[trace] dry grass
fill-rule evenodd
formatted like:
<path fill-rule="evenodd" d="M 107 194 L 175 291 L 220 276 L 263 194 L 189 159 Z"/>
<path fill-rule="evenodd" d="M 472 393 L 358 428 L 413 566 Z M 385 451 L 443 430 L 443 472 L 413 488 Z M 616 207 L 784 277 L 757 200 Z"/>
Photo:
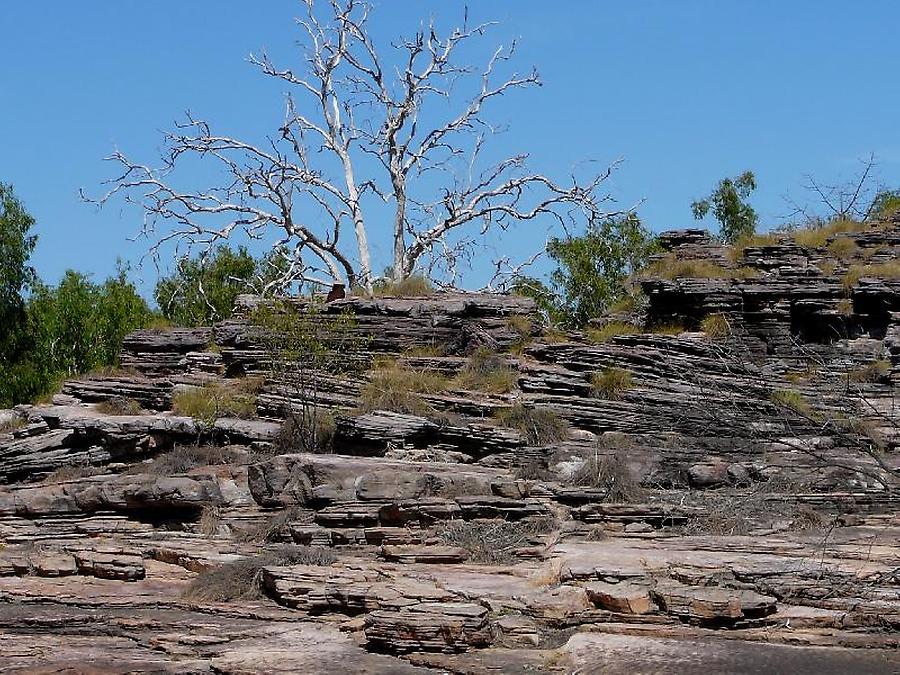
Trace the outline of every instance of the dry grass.
<path fill-rule="evenodd" d="M 208 502 L 203 505 L 197 527 L 198 533 L 208 537 L 214 536 L 218 534 L 221 526 L 221 511 L 219 505 L 211 502 Z"/>
<path fill-rule="evenodd" d="M 463 548 L 469 553 L 468 562 L 494 565 L 509 564 L 516 561 L 516 550 L 545 543 L 545 536 L 553 533 L 558 525 L 552 518 L 537 518 L 513 522 L 498 519 L 488 520 L 452 521 L 436 534 L 447 545 Z"/>
<path fill-rule="evenodd" d="M 853 315 L 854 311 L 854 306 L 852 300 L 847 298 L 841 300 L 837 303 L 836 308 L 837 313 L 844 317 L 848 317 Z"/>
<path fill-rule="evenodd" d="M 770 401 L 780 407 L 786 408 L 805 417 L 815 417 L 814 410 L 803 394 L 796 390 L 790 389 L 780 389 L 773 391 L 770 395 Z"/>
<path fill-rule="evenodd" d="M 430 280 L 421 275 L 413 275 L 399 282 L 388 280 L 376 285 L 373 291 L 373 296 L 378 297 L 398 297 L 403 298 L 428 296 L 434 294 L 435 290 Z"/>
<path fill-rule="evenodd" d="M 122 397 L 114 397 L 95 404 L 95 410 L 101 414 L 115 416 L 136 416 L 145 414 L 145 412 L 139 403 L 133 399 Z"/>
<path fill-rule="evenodd" d="M 706 259 L 682 259 L 670 254 L 652 263 L 646 268 L 645 273 L 649 276 L 666 279 L 692 278 L 703 279 L 746 279 L 758 277 L 759 273 L 754 269 L 745 267 L 727 268 L 713 261 Z"/>
<path fill-rule="evenodd" d="M 518 335 L 517 339 L 510 345 L 509 352 L 515 354 L 522 354 L 524 350 L 532 340 L 534 333 L 534 326 L 531 318 L 524 315 L 514 315 L 507 318 L 507 326 Z"/>
<path fill-rule="evenodd" d="M 744 258 L 746 249 L 750 247 L 771 246 L 782 244 L 782 235 L 774 233 L 760 233 L 742 237 L 729 249 L 728 254 L 729 260 L 734 263 L 740 262 Z"/>
<path fill-rule="evenodd" d="M 617 367 L 607 367 L 601 371 L 590 373 L 589 380 L 592 388 L 593 396 L 607 400 L 620 400 L 625 392 L 629 391 L 633 386 L 633 381 L 632 374 L 627 370 Z"/>
<path fill-rule="evenodd" d="M 610 454 L 601 454 L 599 446 L 586 457 L 581 465 L 567 480 L 570 485 L 602 489 L 606 492 L 605 500 L 614 503 L 631 503 L 640 502 L 645 495 L 640 483 L 626 463 L 627 451 L 619 449 Z"/>
<path fill-rule="evenodd" d="M 523 437 L 529 445 L 537 446 L 546 445 L 561 441 L 568 437 L 569 424 L 550 409 L 538 408 L 521 403 L 517 403 L 508 408 L 498 409 L 495 413 L 495 419 L 502 425 L 517 430 Z"/>
<path fill-rule="evenodd" d="M 27 425 L 25 418 L 21 417 L 15 417 L 4 421 L 0 422 L 0 434 L 5 433 L 11 433 Z"/>
<path fill-rule="evenodd" d="M 873 383 L 880 382 L 886 379 L 891 373 L 892 365 L 890 361 L 879 359 L 866 364 L 852 370 L 848 374 L 850 381 L 857 383 Z"/>
<path fill-rule="evenodd" d="M 600 344 L 606 343 L 618 336 L 639 334 L 640 330 L 638 326 L 628 322 L 618 321 L 610 321 L 601 326 L 596 327 L 592 326 L 584 330 L 584 338 L 591 343 Z"/>
<path fill-rule="evenodd" d="M 408 368 L 395 362 L 379 365 L 369 375 L 369 380 L 361 389 L 358 409 L 363 412 L 370 412 L 376 410 L 384 410 L 427 417 L 435 413 L 434 407 L 422 398 L 421 394 L 436 394 L 446 391 L 448 384 L 447 379 L 436 373 Z"/>
<path fill-rule="evenodd" d="M 706 316 L 701 322 L 700 328 L 710 339 L 723 339 L 728 338 L 731 334 L 731 326 L 727 318 L 724 314 L 717 313 Z"/>
<path fill-rule="evenodd" d="M 227 465 L 243 461 L 243 455 L 239 452 L 227 447 L 204 446 L 178 446 L 167 452 L 158 455 L 148 462 L 142 462 L 131 466 L 123 473 L 130 474 L 146 474 L 156 476 L 169 476 L 185 473 L 195 468 L 208 466 Z"/>
<path fill-rule="evenodd" d="M 58 468 L 46 476 L 43 480 L 44 483 L 60 483 L 98 475 L 106 473 L 104 469 L 100 467 L 90 466 L 69 466 Z"/>
<path fill-rule="evenodd" d="M 853 258 L 859 251 L 859 247 L 854 240 L 846 236 L 839 236 L 832 241 L 827 247 L 828 253 L 836 258 L 843 259 Z"/>
<path fill-rule="evenodd" d="M 336 423 L 333 413 L 312 408 L 311 409 L 289 414 L 282 424 L 272 443 L 272 449 L 271 454 L 276 455 L 296 453 L 317 453 L 324 454 L 332 452 L 336 428 Z"/>
<path fill-rule="evenodd" d="M 679 323 L 669 323 L 667 324 L 660 324 L 653 326 L 650 330 L 651 333 L 655 335 L 662 335 L 677 336 L 685 332 L 685 327 Z"/>
<path fill-rule="evenodd" d="M 798 229 L 791 233 L 794 240 L 797 244 L 805 248 L 820 248 L 826 245 L 828 239 L 836 235 L 857 232 L 866 229 L 866 225 L 859 222 L 847 220 L 836 220 L 821 227 L 817 227 Z"/>
<path fill-rule="evenodd" d="M 251 419 L 257 416 L 257 395 L 263 383 L 262 378 L 246 377 L 214 383 L 205 386 L 179 391 L 173 398 L 172 410 L 175 414 L 190 417 L 211 425 L 216 419 L 227 417 Z"/>
<path fill-rule="evenodd" d="M 845 275 L 842 281 L 845 288 L 849 289 L 856 285 L 862 277 L 866 277 L 891 280 L 896 279 L 900 279 L 900 262 L 893 262 L 889 262 L 865 265 L 852 265 Z"/>
<path fill-rule="evenodd" d="M 828 260 L 820 262 L 816 265 L 817 269 L 825 276 L 832 276 L 836 270 L 838 266 L 836 262 Z"/>
<path fill-rule="evenodd" d="M 261 586 L 261 573 L 263 568 L 269 566 L 294 565 L 313 565 L 326 566 L 331 564 L 337 559 L 332 552 L 324 548 L 287 545 L 268 549 L 252 557 L 245 558 L 204 571 L 195 578 L 182 594 L 183 599 L 192 602 L 228 602 L 237 600 L 258 599 L 264 596 Z"/>
<path fill-rule="evenodd" d="M 295 506 L 281 510 L 270 516 L 260 524 L 242 533 L 239 539 L 244 542 L 261 544 L 268 543 L 275 543 L 286 539 L 288 526 L 301 518 L 302 510 Z"/>
<path fill-rule="evenodd" d="M 504 357 L 494 353 L 486 347 L 479 347 L 467 360 L 452 384 L 456 388 L 492 393 L 507 393 L 514 389 L 518 382 L 518 372 L 509 365 Z"/>

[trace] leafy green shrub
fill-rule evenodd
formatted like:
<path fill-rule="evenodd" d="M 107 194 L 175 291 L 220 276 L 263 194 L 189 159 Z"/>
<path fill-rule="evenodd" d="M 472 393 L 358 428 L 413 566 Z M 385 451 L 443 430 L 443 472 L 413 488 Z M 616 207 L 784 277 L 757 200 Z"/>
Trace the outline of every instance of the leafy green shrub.
<path fill-rule="evenodd" d="M 502 425 L 519 431 L 529 445 L 545 445 L 561 441 L 568 437 L 569 426 L 567 422 L 550 409 L 533 407 L 520 402 L 508 408 L 498 409 L 495 413 L 495 419 Z"/>
<path fill-rule="evenodd" d="M 317 547 L 286 545 L 267 549 L 252 557 L 244 558 L 201 572 L 189 585 L 182 594 L 182 599 L 193 602 L 229 602 L 237 600 L 256 599 L 264 596 L 261 584 L 261 575 L 263 568 L 270 566 L 295 565 L 314 565 L 325 566 L 333 564 L 337 558 L 330 550 Z"/>
<path fill-rule="evenodd" d="M 448 384 L 444 376 L 431 372 L 410 369 L 394 362 L 376 367 L 369 375 L 368 381 L 363 387 L 360 393 L 359 409 L 364 412 L 370 412 L 376 410 L 385 410 L 413 415 L 428 416 L 434 413 L 434 408 L 422 398 L 421 394 L 435 394 L 446 391 Z"/>
<path fill-rule="evenodd" d="M 592 389 L 594 395 L 600 398 L 608 400 L 619 400 L 625 392 L 632 388 L 633 384 L 632 374 L 627 370 L 617 367 L 607 367 L 601 371 L 591 373 L 589 379 Z"/>
<path fill-rule="evenodd" d="M 522 277 L 517 280 L 514 287 L 516 293 L 533 298 L 552 322 L 575 328 L 585 325 L 590 319 L 601 316 L 615 303 L 630 293 L 628 279 L 644 266 L 656 247 L 655 239 L 635 214 L 609 219 L 590 225 L 584 235 L 550 239 L 546 251 L 557 267 L 551 274 L 549 286 L 538 279 Z"/>
<path fill-rule="evenodd" d="M 700 328 L 707 336 L 713 339 L 723 339 L 729 337 L 731 333 L 731 326 L 726 316 L 722 314 L 716 313 L 707 316 L 701 321 Z"/>
<path fill-rule="evenodd" d="M 517 386 L 518 378 L 518 372 L 511 367 L 503 356 L 494 353 L 486 347 L 479 347 L 468 359 L 452 383 L 453 386 L 463 389 L 493 393 L 507 393 Z"/>
<path fill-rule="evenodd" d="M 585 329 L 583 333 L 586 340 L 596 344 L 603 344 L 608 342 L 617 336 L 638 334 L 641 332 L 638 326 L 628 322 L 618 321 L 610 321 L 600 326 L 591 326 Z"/>
<path fill-rule="evenodd" d="M 745 201 L 753 190 L 757 187 L 754 174 L 750 171 L 746 171 L 738 176 L 720 180 L 715 189 L 704 199 L 693 202 L 691 206 L 695 219 L 701 220 L 711 211 L 720 225 L 720 234 L 725 243 L 733 243 L 739 240 L 753 235 L 758 221 L 758 216 L 755 210 Z"/>

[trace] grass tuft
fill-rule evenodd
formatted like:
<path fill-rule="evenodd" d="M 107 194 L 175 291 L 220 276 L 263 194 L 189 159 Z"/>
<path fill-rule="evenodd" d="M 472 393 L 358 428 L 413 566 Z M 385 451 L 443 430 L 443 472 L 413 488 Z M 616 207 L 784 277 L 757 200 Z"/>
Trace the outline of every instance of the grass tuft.
<path fill-rule="evenodd" d="M 246 377 L 213 383 L 200 387 L 186 389 L 178 392 L 173 398 L 172 411 L 178 415 L 187 416 L 211 425 L 217 418 L 232 417 L 242 419 L 253 419 L 257 413 L 257 395 L 263 383 L 262 378 Z"/>
<path fill-rule="evenodd" d="M 498 409 L 495 413 L 495 419 L 502 425 L 519 431 L 529 445 L 546 445 L 564 440 L 568 435 L 569 427 L 568 423 L 551 410 L 544 408 L 538 408 L 521 403 L 517 403 L 508 408 Z"/>
<path fill-rule="evenodd" d="M 584 330 L 584 338 L 588 341 L 597 344 L 604 344 L 616 337 L 624 335 L 633 335 L 641 333 L 639 327 L 629 322 L 617 321 L 610 321 L 601 326 L 595 327 L 591 326 Z"/>
<path fill-rule="evenodd" d="M 890 375 L 892 366 L 890 361 L 881 359 L 875 360 L 850 371 L 848 375 L 850 381 L 857 383 L 874 383 L 883 381 Z"/>
<path fill-rule="evenodd" d="M 407 368 L 395 362 L 391 362 L 378 367 L 369 374 L 369 380 L 363 387 L 360 394 L 359 411 L 370 412 L 376 410 L 384 410 L 427 417 L 435 412 L 434 408 L 422 398 L 422 394 L 436 394 L 447 390 L 448 383 L 445 377 L 435 373 Z"/>
<path fill-rule="evenodd" d="M 201 572 L 182 593 L 182 599 L 193 602 L 228 602 L 237 600 L 256 599 L 263 597 L 261 582 L 261 573 L 264 567 L 288 565 L 311 565 L 326 566 L 335 562 L 336 556 L 329 550 L 317 547 L 286 545 L 265 550 L 254 556 L 238 560 Z"/>
<path fill-rule="evenodd" d="M 462 389 L 492 393 L 508 393 L 516 387 L 518 380 L 518 374 L 516 370 L 509 366 L 505 358 L 484 347 L 479 347 L 468 359 L 453 382 L 453 386 Z"/>
<path fill-rule="evenodd" d="M 101 414 L 115 416 L 136 416 L 146 414 L 139 403 L 133 399 L 122 397 L 114 397 L 95 404 L 95 410 Z"/>
<path fill-rule="evenodd" d="M 633 381 L 632 374 L 627 370 L 617 367 L 608 367 L 600 371 L 591 373 L 589 379 L 594 396 L 607 400 L 620 400 L 623 394 L 633 387 Z"/>
<path fill-rule="evenodd" d="M 731 327 L 727 318 L 724 314 L 717 313 L 706 316 L 701 322 L 700 328 L 710 339 L 724 339 L 729 337 L 731 333 Z"/>
<path fill-rule="evenodd" d="M 777 405 L 791 410 L 805 417 L 815 417 L 814 410 L 803 394 L 796 390 L 790 389 L 779 389 L 774 391 L 770 395 L 770 400 Z"/>
<path fill-rule="evenodd" d="M 601 454 L 596 447 L 576 471 L 566 480 L 571 486 L 598 488 L 606 491 L 606 500 L 613 503 L 632 503 L 642 501 L 644 494 L 643 490 L 627 464 L 625 451 L 619 449 L 611 454 Z"/>
<path fill-rule="evenodd" d="M 413 275 L 401 281 L 397 282 L 391 280 L 387 280 L 377 284 L 373 290 L 373 297 L 396 297 L 403 298 L 428 296 L 434 294 L 435 290 L 433 285 L 429 279 L 422 275 Z"/>

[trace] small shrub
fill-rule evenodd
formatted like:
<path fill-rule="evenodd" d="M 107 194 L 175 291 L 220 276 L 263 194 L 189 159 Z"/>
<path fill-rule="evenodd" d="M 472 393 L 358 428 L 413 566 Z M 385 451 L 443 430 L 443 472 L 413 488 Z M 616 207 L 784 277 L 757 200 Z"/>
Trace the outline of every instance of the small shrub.
<path fill-rule="evenodd" d="M 517 479 L 539 481 L 549 480 L 552 477 L 546 462 L 536 458 L 531 458 L 526 462 L 518 466 L 514 474 Z"/>
<path fill-rule="evenodd" d="M 811 406 L 801 392 L 791 389 L 780 389 L 772 392 L 769 399 L 775 404 L 781 407 L 787 408 L 803 416 L 810 417 L 814 417 L 814 412 Z"/>
<path fill-rule="evenodd" d="M 516 561 L 516 550 L 535 544 L 545 535 L 551 534 L 557 526 L 556 522 L 548 517 L 514 522 L 497 519 L 492 520 L 452 521 L 436 534 L 447 545 L 463 548 L 469 553 L 469 562 L 485 564 L 508 564 Z"/>
<path fill-rule="evenodd" d="M 827 525 L 827 519 L 823 514 L 809 506 L 801 504 L 794 509 L 794 514 L 791 522 L 790 529 L 797 531 L 821 530 Z"/>
<path fill-rule="evenodd" d="M 584 336 L 587 341 L 597 344 L 603 344 L 618 336 L 639 334 L 640 330 L 638 326 L 628 322 L 618 321 L 610 321 L 601 326 L 597 327 L 592 326 L 584 330 Z"/>
<path fill-rule="evenodd" d="M 125 474 L 146 474 L 156 476 L 169 476 L 185 473 L 195 468 L 209 466 L 232 464 L 243 461 L 245 455 L 234 449 L 225 447 L 205 446 L 177 446 L 170 451 L 158 455 L 148 462 L 144 462 L 132 465 L 126 469 Z"/>
<path fill-rule="evenodd" d="M 494 415 L 498 422 L 502 425 L 519 431 L 529 445 L 546 445 L 563 440 L 567 437 L 569 428 L 568 423 L 551 410 L 544 408 L 537 408 L 521 403 L 517 403 L 510 407 L 497 410 Z"/>
<path fill-rule="evenodd" d="M 618 450 L 611 454 L 601 454 L 598 447 L 585 460 L 580 467 L 569 477 L 567 482 L 572 486 L 598 488 L 606 491 L 605 500 L 614 503 L 632 503 L 642 501 L 644 493 L 639 481 L 636 480 L 626 461 L 626 453 L 622 450 Z"/>
<path fill-rule="evenodd" d="M 102 414 L 116 416 L 135 416 L 144 414 L 144 411 L 139 403 L 133 399 L 122 397 L 116 397 L 96 403 L 95 410 Z"/>
<path fill-rule="evenodd" d="M 261 585 L 261 573 L 264 567 L 288 565 L 310 565 L 327 566 L 336 561 L 335 555 L 329 550 L 317 547 L 286 545 L 265 550 L 254 556 L 238 560 L 201 572 L 189 585 L 181 595 L 184 600 L 195 602 L 228 602 L 237 600 L 256 599 L 263 597 Z"/>
<path fill-rule="evenodd" d="M 253 419 L 257 412 L 257 395 L 262 383 L 261 379 L 248 377 L 209 384 L 202 387 L 187 389 L 178 392 L 173 398 L 172 410 L 178 415 L 191 417 L 210 425 L 217 419 L 225 417 L 233 417 L 241 419 Z"/>
<path fill-rule="evenodd" d="M 890 361 L 884 360 L 876 360 L 849 371 L 848 376 L 851 382 L 860 383 L 873 383 L 882 381 L 889 376 L 892 368 Z"/>
<path fill-rule="evenodd" d="M 419 297 L 432 295 L 435 291 L 434 287 L 429 279 L 422 275 L 413 275 L 399 282 L 388 280 L 382 282 L 376 285 L 373 291 L 374 297 L 398 297 L 402 298 L 411 297 Z"/>
<path fill-rule="evenodd" d="M 410 369 L 394 362 L 377 368 L 370 373 L 369 380 L 363 387 L 360 394 L 359 410 L 366 412 L 377 410 L 386 410 L 401 413 L 425 416 L 434 414 L 434 408 L 420 396 L 424 394 L 436 394 L 446 390 L 447 382 L 445 378 L 435 373 Z"/>
<path fill-rule="evenodd" d="M 709 338 L 716 339 L 724 339 L 730 336 L 731 332 L 731 326 L 726 316 L 719 313 L 707 315 L 701 322 L 700 328 Z"/>
<path fill-rule="evenodd" d="M 336 427 L 335 417 L 329 412 L 313 409 L 293 412 L 285 419 L 272 442 L 272 451 L 274 455 L 297 453 L 328 453 L 332 451 Z"/>
<path fill-rule="evenodd" d="M 589 379 L 593 393 L 596 397 L 608 400 L 620 400 L 623 394 L 633 387 L 632 374 L 627 370 L 616 367 L 607 367 L 601 371 L 591 373 Z"/>
<path fill-rule="evenodd" d="M 479 347 L 468 359 L 453 382 L 453 386 L 463 389 L 493 393 L 507 393 L 516 387 L 518 380 L 518 372 L 507 364 L 506 359 L 484 347 Z"/>

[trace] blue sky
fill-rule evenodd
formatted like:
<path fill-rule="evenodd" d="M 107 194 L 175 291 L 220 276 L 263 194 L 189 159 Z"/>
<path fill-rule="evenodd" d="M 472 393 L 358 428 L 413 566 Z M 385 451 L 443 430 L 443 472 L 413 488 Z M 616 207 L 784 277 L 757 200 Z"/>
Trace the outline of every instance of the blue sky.
<path fill-rule="evenodd" d="M 471 3 L 470 18 L 500 22 L 487 39 L 491 45 L 519 38 L 518 67 L 537 66 L 545 86 L 500 102 L 490 110 L 492 119 L 510 126 L 500 146 L 532 153 L 532 166 L 562 177 L 578 162 L 625 160 L 607 187 L 622 207 L 643 201 L 639 214 L 655 230 L 692 225 L 689 202 L 704 195 L 719 178 L 752 169 L 760 185 L 752 200 L 766 226 L 778 224 L 788 209 L 782 197 L 787 191 L 800 197 L 806 173 L 830 183 L 853 176 L 860 158 L 873 152 L 880 158 L 879 177 L 888 186 L 900 187 L 900 90 L 898 86 L 900 3 L 890 0 L 851 3 L 834 0 L 685 0 L 566 2 L 483 0 Z M 113 271 L 117 256 L 136 262 L 147 244 L 127 240 L 137 232 L 140 215 L 118 203 L 99 212 L 78 198 L 79 187 L 96 196 L 112 168 L 100 160 L 117 146 L 139 160 L 155 161 L 161 132 L 188 109 L 236 135 L 262 137 L 282 116 L 281 88 L 265 80 L 245 61 L 248 54 L 265 48 L 282 64 L 295 57 L 292 17 L 300 13 L 295 0 L 256 2 L 213 0 L 139 2 L 71 2 L 32 0 L 0 3 L 4 56 L 0 72 L 0 180 L 11 183 L 38 221 L 39 246 L 34 259 L 41 277 L 55 282 L 67 267 L 93 273 L 99 280 Z M 462 15 L 463 2 L 380 2 L 372 18 L 375 40 L 385 44 L 432 14 L 442 26 L 451 26 Z M 539 227 L 526 229 L 509 246 L 517 255 L 542 247 L 547 233 Z M 135 275 L 143 292 L 151 289 L 156 273 L 151 265 Z"/>

